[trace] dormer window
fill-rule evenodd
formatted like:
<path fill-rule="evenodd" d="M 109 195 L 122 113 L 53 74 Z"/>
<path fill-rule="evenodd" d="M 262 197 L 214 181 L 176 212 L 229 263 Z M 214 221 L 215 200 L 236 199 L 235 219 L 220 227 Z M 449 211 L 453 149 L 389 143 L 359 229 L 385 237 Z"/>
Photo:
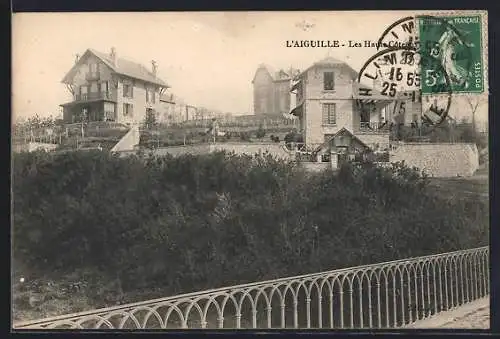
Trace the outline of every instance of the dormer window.
<path fill-rule="evenodd" d="M 334 90 L 334 72 L 325 72 L 323 73 L 323 77 L 324 81 L 323 82 L 325 91 Z"/>

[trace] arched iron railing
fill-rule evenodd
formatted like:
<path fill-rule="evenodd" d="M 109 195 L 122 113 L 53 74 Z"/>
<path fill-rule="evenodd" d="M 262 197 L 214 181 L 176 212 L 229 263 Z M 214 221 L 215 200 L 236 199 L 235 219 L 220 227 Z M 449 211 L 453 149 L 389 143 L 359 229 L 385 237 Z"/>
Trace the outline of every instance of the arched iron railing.
<path fill-rule="evenodd" d="M 455 308 L 464 304 L 489 295 L 489 247 L 472 249 L 337 270 L 203 291 L 109 308 L 15 324 L 14 329 L 52 329 L 57 328 L 94 329 L 227 328 L 398 328 L 429 317 L 439 312 Z"/>

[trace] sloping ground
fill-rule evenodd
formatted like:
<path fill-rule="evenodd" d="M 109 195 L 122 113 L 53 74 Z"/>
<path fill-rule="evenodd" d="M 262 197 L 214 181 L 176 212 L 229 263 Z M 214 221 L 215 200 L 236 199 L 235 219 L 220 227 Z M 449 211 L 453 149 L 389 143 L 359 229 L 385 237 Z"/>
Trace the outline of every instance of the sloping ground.
<path fill-rule="evenodd" d="M 438 189 L 435 191 L 438 192 L 445 197 L 452 198 L 452 197 L 482 199 L 489 200 L 489 178 L 487 174 L 478 174 L 470 177 L 456 178 L 431 178 L 430 184 Z"/>
<path fill-rule="evenodd" d="M 464 305 L 454 310 L 440 313 L 428 319 L 419 321 L 406 327 L 408 328 L 417 328 L 426 329 L 437 328 L 460 329 L 490 329 L 490 306 L 489 297 L 486 298 L 482 298 Z"/>
<path fill-rule="evenodd" d="M 61 150 L 68 150 L 80 148 L 95 148 L 100 147 L 104 150 L 109 151 L 125 136 L 129 129 L 129 127 L 122 124 L 110 122 L 94 122 L 87 124 L 84 128 L 84 138 L 81 137 L 81 125 L 77 124 L 67 125 L 68 131 L 66 136 L 65 136 L 59 148 Z"/>

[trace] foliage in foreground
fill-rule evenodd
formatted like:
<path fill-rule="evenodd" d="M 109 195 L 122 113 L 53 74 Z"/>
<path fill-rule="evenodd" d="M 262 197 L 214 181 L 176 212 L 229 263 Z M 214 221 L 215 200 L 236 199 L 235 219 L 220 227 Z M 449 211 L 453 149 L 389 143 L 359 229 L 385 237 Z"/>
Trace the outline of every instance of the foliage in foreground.
<path fill-rule="evenodd" d="M 485 245 L 488 241 L 488 206 L 484 202 L 441 198 L 428 188 L 426 178 L 401 164 L 384 169 L 368 164 L 344 166 L 336 176 L 331 171 L 312 175 L 293 164 L 266 155 L 253 157 L 222 153 L 197 156 L 168 157 L 143 159 L 138 157 L 120 158 L 101 152 L 76 152 L 62 155 L 39 152 L 14 155 L 13 193 L 14 201 L 13 254 L 16 274 L 24 274 L 29 281 L 42 277 L 59 281 L 71 279 L 84 284 L 78 290 L 91 300 L 94 307 L 132 299 L 138 291 L 148 291 L 155 297 L 234 284 L 462 249 Z M 137 298 L 147 298 L 143 292 Z"/>

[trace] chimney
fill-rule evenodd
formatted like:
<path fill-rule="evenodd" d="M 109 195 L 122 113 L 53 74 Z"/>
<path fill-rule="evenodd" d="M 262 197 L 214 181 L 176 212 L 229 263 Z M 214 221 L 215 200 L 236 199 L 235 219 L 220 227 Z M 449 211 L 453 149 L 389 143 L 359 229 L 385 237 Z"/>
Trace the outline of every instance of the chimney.
<path fill-rule="evenodd" d="M 156 77 L 157 73 L 157 67 L 158 69 L 156 61 L 152 60 L 151 62 L 152 66 L 152 72 L 155 77 Z"/>
<path fill-rule="evenodd" d="M 114 66 L 115 64 L 116 66 L 116 50 L 113 46 L 111 49 L 110 56 L 110 58 Z"/>
<path fill-rule="evenodd" d="M 76 53 L 75 64 L 78 63 L 80 56 L 81 55 L 77 54 Z"/>

